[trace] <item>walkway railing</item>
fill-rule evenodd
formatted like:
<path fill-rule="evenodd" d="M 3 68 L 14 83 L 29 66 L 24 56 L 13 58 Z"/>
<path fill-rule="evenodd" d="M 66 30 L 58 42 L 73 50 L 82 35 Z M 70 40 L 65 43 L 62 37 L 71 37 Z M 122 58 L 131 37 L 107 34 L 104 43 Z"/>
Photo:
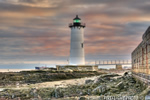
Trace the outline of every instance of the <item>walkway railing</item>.
<path fill-rule="evenodd" d="M 95 64 L 98 65 L 115 65 L 119 64 L 126 65 L 130 65 L 131 63 L 131 61 L 129 60 L 101 60 L 99 61 L 95 61 Z"/>

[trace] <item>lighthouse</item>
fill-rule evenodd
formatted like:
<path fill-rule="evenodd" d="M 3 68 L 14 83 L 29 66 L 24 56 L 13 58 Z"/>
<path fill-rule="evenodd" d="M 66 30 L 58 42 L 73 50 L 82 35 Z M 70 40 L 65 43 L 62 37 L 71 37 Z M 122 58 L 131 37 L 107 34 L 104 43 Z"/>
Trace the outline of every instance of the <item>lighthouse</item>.
<path fill-rule="evenodd" d="M 73 23 L 70 23 L 69 26 L 71 30 L 70 46 L 70 51 L 69 64 L 65 65 L 56 65 L 57 70 L 60 71 L 72 71 L 70 72 L 75 71 L 98 71 L 98 65 L 85 65 L 85 61 L 84 48 L 84 32 L 85 24 L 83 23 L 81 23 L 81 19 L 80 19 L 77 14 L 76 16 L 73 20 Z"/>
<path fill-rule="evenodd" d="M 73 20 L 73 23 L 70 23 L 69 26 L 71 29 L 71 36 L 70 49 L 70 53 L 69 64 L 72 65 L 85 65 L 85 61 L 84 48 L 84 32 L 85 24 L 81 23 L 81 20 L 78 16 L 77 14 L 76 16 Z"/>

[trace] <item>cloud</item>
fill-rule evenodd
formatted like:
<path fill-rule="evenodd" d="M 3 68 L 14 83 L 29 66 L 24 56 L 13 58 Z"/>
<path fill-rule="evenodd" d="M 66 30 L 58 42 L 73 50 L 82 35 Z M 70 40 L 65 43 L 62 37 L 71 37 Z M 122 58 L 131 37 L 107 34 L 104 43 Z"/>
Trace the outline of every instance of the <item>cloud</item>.
<path fill-rule="evenodd" d="M 34 61 L 34 63 L 41 61 L 46 62 L 50 61 L 57 62 L 66 62 L 69 56 L 70 44 L 70 29 L 68 26 L 69 23 L 73 22 L 73 19 L 77 13 L 81 19 L 83 23 L 86 23 L 85 34 L 85 47 L 86 61 L 92 61 L 96 59 L 130 59 L 131 53 L 134 49 L 142 40 L 142 35 L 150 24 L 150 14 L 148 13 L 150 1 L 148 0 L 94 0 L 47 0 L 0 0 L 0 47 L 0 62 L 12 62 L 12 60 L 17 63 L 21 62 L 32 63 L 29 61 Z"/>
<path fill-rule="evenodd" d="M 38 3 L 42 3 L 43 2 L 48 0 L 42 0 L 44 1 L 38 0 L 20 0 L 17 2 L 29 3 L 34 4 Z"/>

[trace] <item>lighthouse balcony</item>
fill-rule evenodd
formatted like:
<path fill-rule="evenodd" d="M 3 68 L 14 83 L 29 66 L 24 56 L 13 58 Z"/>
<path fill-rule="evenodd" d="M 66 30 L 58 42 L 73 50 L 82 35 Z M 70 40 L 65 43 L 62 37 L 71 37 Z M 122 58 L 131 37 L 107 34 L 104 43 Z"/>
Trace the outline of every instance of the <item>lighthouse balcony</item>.
<path fill-rule="evenodd" d="M 84 23 L 70 23 L 69 26 L 70 28 L 75 27 L 83 27 L 83 28 L 87 25 Z"/>

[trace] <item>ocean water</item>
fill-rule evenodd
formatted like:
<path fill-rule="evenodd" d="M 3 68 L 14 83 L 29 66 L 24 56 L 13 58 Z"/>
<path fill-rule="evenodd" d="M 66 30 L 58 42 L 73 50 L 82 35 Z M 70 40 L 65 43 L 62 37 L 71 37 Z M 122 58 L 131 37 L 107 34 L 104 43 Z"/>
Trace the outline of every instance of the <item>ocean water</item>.
<path fill-rule="evenodd" d="M 34 69 L 0 69 L 0 72 L 16 72 L 25 71 L 36 70 Z"/>
<path fill-rule="evenodd" d="M 34 70 L 36 66 L 37 67 L 43 67 L 41 66 L 51 67 L 55 68 L 57 66 L 55 65 L 49 65 L 39 64 L 41 65 L 37 64 L 10 64 L 12 65 L 9 64 L 5 65 L 7 64 L 3 65 L 0 65 L 0 72 L 2 72 L 7 71 L 5 72 L 10 71 L 14 71 L 27 70 Z M 99 68 L 106 69 L 114 69 L 117 67 L 114 65 L 99 65 L 98 68 L 101 69 Z M 122 67 L 127 67 L 131 68 L 131 65 L 122 65 Z"/>
<path fill-rule="evenodd" d="M 47 67 L 54 67 L 57 65 L 53 65 L 39 64 L 0 64 L 0 69 L 35 69 L 35 67 L 44 67 L 42 66 Z"/>
<path fill-rule="evenodd" d="M 98 68 L 101 69 L 99 68 L 104 69 L 115 69 L 117 67 L 114 65 L 99 65 Z"/>
<path fill-rule="evenodd" d="M 99 65 L 98 68 L 101 69 L 99 68 L 106 69 L 115 69 L 116 67 L 116 65 Z M 123 69 L 124 67 L 131 68 L 131 65 L 122 65 Z"/>

